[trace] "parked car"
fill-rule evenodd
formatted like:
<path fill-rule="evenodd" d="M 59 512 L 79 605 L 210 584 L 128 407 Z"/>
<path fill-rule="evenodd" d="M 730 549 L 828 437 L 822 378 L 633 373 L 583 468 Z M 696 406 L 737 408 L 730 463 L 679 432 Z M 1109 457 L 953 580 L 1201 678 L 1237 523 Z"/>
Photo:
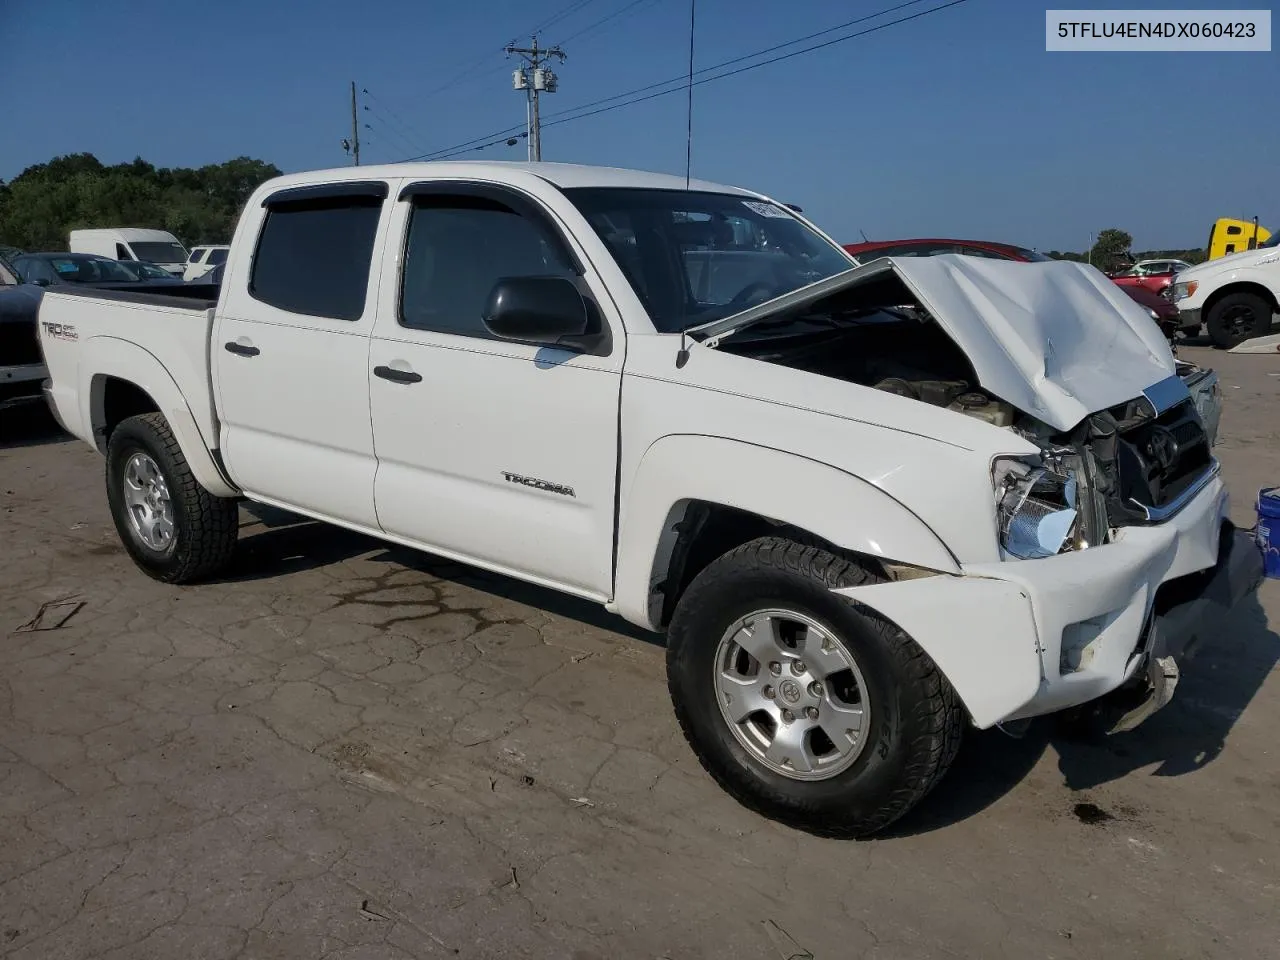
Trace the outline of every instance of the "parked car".
<path fill-rule="evenodd" d="M 87 253 L 124 261 L 135 260 L 157 263 L 170 273 L 182 277 L 188 257 L 187 251 L 173 234 L 163 230 L 119 227 L 111 228 L 72 230 L 69 235 L 69 250 L 74 253 Z"/>
<path fill-rule="evenodd" d="M 216 245 L 212 246 L 197 246 L 192 248 L 182 278 L 187 281 L 196 280 L 215 267 L 225 262 L 229 247 L 225 245 Z"/>
<path fill-rule="evenodd" d="M 999 242 L 926 238 L 889 241 L 871 241 L 844 245 L 844 249 L 861 262 L 880 257 L 934 256 L 945 253 L 950 253 L 995 259 L 1028 262 L 1046 262 L 1052 259 L 1032 249 Z"/>
<path fill-rule="evenodd" d="M 1280 232 L 1255 249 L 1220 257 L 1178 273 L 1171 288 L 1171 299 L 1179 310 L 1183 329 L 1198 331 L 1202 323 L 1216 346 L 1229 348 L 1270 332 L 1275 314 L 1280 312 Z"/>
<path fill-rule="evenodd" d="M 1137 263 L 1126 270 L 1110 275 L 1114 282 L 1127 288 L 1141 288 L 1156 294 L 1164 294 L 1172 282 L 1175 272 L 1180 269 L 1188 269 L 1192 265 L 1180 260 L 1150 260 Z"/>
<path fill-rule="evenodd" d="M 129 289 L 160 286 L 169 287 L 176 282 L 171 274 L 159 279 L 143 278 L 133 265 L 97 255 L 72 253 L 32 253 L 16 258 L 12 263 L 24 282 L 45 287 L 62 284 L 82 285 L 101 288 L 122 288 Z"/>
<path fill-rule="evenodd" d="M 158 280 L 167 283 L 179 283 L 183 280 L 156 264 L 143 261 L 117 261 L 140 280 Z"/>
<path fill-rule="evenodd" d="M 0 255 L 0 408 L 41 396 L 41 384 L 47 375 L 37 336 L 37 316 L 41 290 L 22 283 L 18 272 Z"/>
<path fill-rule="evenodd" d="M 46 291 L 39 317 L 54 409 L 70 432 L 105 455 L 107 500 L 126 551 L 147 575 L 174 584 L 215 576 L 233 559 L 240 499 L 258 500 L 604 604 L 636 625 L 665 632 L 669 686 L 681 727 L 701 762 L 734 797 L 765 814 L 822 834 L 865 835 L 885 828 L 929 792 L 953 760 L 964 726 L 992 727 L 1075 706 L 1130 685 L 1139 705 L 1116 722 L 1128 729 L 1170 699 L 1185 643 L 1220 631 L 1221 616 L 1259 583 L 1262 557 L 1247 533 L 1230 528 L 1226 490 L 1201 421 L 1160 331 L 1089 268 L 1075 263 L 1022 264 L 957 256 L 881 259 L 860 267 L 807 220 L 761 194 L 682 178 L 584 166 L 440 163 L 359 167 L 288 176 L 262 184 L 245 205 L 216 301 L 155 291 L 113 294 L 63 287 Z"/>
<path fill-rule="evenodd" d="M 188 282 L 198 284 L 213 285 L 217 285 L 221 283 L 225 267 L 225 261 L 213 267 L 206 273 Z"/>
<path fill-rule="evenodd" d="M 1159 260 L 1149 259 L 1136 262 L 1133 266 L 1131 272 L 1141 276 L 1158 276 L 1175 273 L 1189 268 L 1193 265 L 1180 259 L 1171 259 Z"/>

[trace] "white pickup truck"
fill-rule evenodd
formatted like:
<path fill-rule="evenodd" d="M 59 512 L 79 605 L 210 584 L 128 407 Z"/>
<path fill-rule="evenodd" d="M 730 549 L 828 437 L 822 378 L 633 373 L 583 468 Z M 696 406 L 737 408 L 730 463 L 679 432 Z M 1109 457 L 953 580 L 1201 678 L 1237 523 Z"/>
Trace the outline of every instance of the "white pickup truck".
<path fill-rule="evenodd" d="M 1244 251 L 1204 262 L 1177 273 L 1171 286 L 1171 296 L 1180 313 L 1180 328 L 1186 333 L 1197 334 L 1203 324 L 1214 343 L 1219 347 L 1232 348 L 1248 340 L 1271 333 L 1273 315 L 1280 314 L 1280 231 L 1256 249 Z"/>
<path fill-rule="evenodd" d="M 1074 263 L 1019 264 L 952 256 L 854 263 L 836 243 L 786 206 L 745 190 L 657 175 L 572 165 L 437 163 L 324 171 L 272 180 L 252 195 L 236 230 L 217 302 L 197 300 L 201 287 L 157 293 L 46 292 L 40 316 L 51 402 L 65 428 L 106 455 L 107 497 L 124 545 L 144 572 L 169 583 L 215 576 L 234 556 L 238 499 L 256 500 L 600 602 L 632 623 L 667 634 L 669 687 L 683 731 L 708 771 L 738 800 L 770 816 L 820 833 L 860 837 L 885 827 L 916 803 L 948 769 L 966 724 L 988 729 L 1090 702 L 1114 691 L 1135 696 L 1129 726 L 1169 699 L 1183 647 L 1260 580 L 1259 551 L 1227 521 L 1227 496 L 1208 437 L 1164 338 L 1148 316 L 1101 273 Z"/>

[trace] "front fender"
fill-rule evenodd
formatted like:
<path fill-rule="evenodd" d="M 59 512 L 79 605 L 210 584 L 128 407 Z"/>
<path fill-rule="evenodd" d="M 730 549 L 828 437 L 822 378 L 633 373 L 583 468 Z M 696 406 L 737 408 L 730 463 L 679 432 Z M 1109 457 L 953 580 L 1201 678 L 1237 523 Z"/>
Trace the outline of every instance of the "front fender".
<path fill-rule="evenodd" d="M 658 630 L 649 602 L 654 582 L 662 577 L 677 536 L 673 527 L 690 501 L 704 501 L 745 511 L 802 529 L 849 550 L 890 561 L 950 573 L 961 572 L 955 558 L 930 527 L 901 503 L 867 481 L 821 462 L 766 447 L 713 436 L 672 434 L 653 443 L 644 454 L 622 500 L 613 610 L 634 623 Z"/>
<path fill-rule="evenodd" d="M 166 418 L 195 477 L 214 496 L 233 497 L 241 494 L 221 473 L 210 451 L 209 440 L 202 433 L 190 406 L 172 375 L 154 355 L 135 343 L 112 337 L 92 337 L 83 343 L 78 365 L 82 372 L 92 371 L 87 382 L 82 381 L 78 399 L 81 422 L 91 430 L 94 444 L 105 454 L 107 437 L 101 435 L 100 430 L 105 421 L 103 402 L 106 380 L 113 377 L 134 385 L 151 397 Z"/>

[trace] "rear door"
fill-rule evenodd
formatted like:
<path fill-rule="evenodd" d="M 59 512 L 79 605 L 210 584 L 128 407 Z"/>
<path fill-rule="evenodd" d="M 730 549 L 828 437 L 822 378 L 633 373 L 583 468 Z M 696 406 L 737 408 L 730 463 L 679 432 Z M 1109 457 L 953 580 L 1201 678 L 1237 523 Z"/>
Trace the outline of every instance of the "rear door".
<path fill-rule="evenodd" d="M 212 364 L 220 414 L 222 454 L 232 478 L 249 495 L 305 512 L 375 530 L 377 525 L 373 502 L 374 454 L 369 412 L 368 340 L 373 326 L 388 184 L 374 179 L 286 189 L 267 198 L 251 231 L 240 231 L 212 341 Z"/>
<path fill-rule="evenodd" d="M 546 208 L 531 196 L 495 184 L 437 183 L 409 185 L 399 203 L 387 249 L 397 251 L 401 276 L 386 275 L 370 356 L 372 421 L 379 464 L 375 487 L 378 516 L 384 531 L 447 555 L 602 600 L 611 594 L 619 404 L 624 340 L 618 316 L 600 281 Z M 480 320 L 489 295 L 499 277 L 569 276 L 611 329 L 610 343 L 589 354 L 496 339 Z"/>

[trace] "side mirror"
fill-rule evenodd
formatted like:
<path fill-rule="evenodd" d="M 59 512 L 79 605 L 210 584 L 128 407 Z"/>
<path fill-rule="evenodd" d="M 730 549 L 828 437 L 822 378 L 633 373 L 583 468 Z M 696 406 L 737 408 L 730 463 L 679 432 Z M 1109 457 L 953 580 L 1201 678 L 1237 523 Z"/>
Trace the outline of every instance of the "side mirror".
<path fill-rule="evenodd" d="M 601 346 L 607 337 L 598 314 L 585 300 L 574 283 L 565 277 L 555 276 L 501 278 L 493 287 L 484 310 L 483 321 L 489 332 L 503 339 L 538 344 L 589 353 Z"/>
<path fill-rule="evenodd" d="M 34 285 L 41 287 L 46 287 L 50 286 L 50 281 L 44 278 L 38 278 L 31 281 Z"/>

